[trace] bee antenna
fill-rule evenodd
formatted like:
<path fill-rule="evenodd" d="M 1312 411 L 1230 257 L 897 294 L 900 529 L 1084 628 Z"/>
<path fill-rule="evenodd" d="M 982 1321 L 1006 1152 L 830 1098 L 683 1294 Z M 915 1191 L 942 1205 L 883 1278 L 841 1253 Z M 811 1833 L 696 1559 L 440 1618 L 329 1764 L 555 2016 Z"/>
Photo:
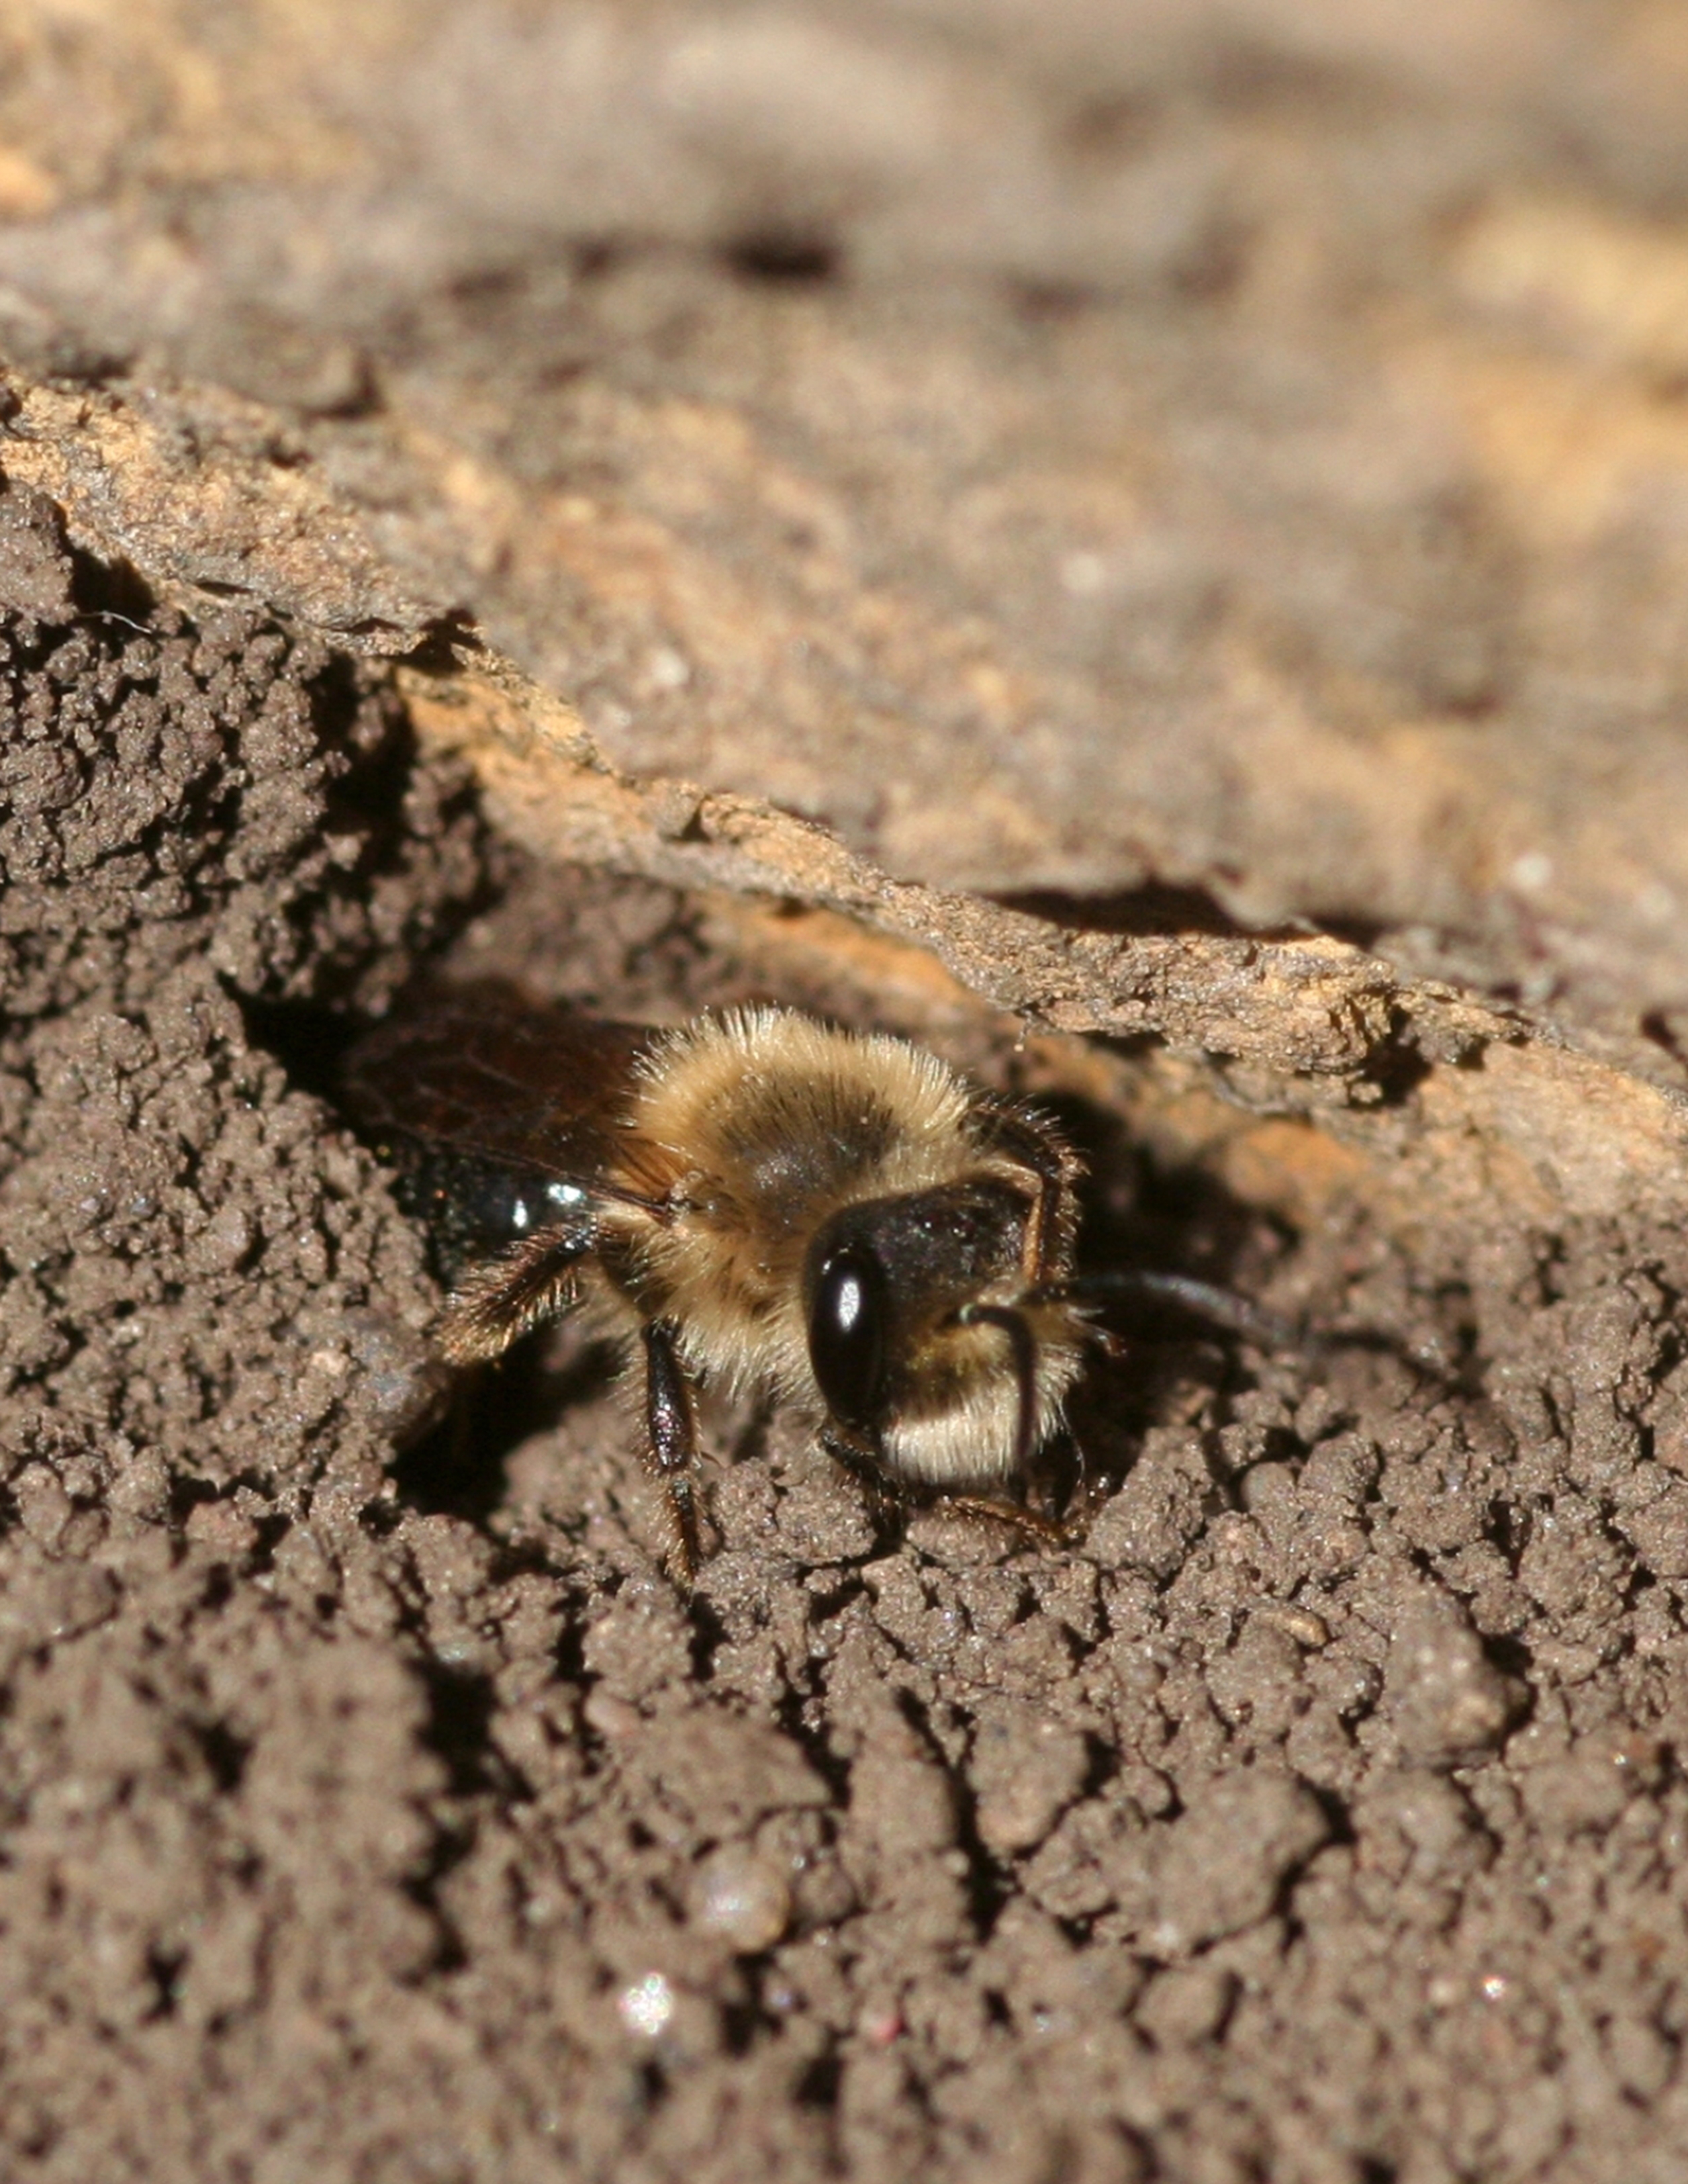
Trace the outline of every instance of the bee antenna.
<path fill-rule="evenodd" d="M 1188 1275 L 1147 1269 L 1115 1269 L 1084 1274 L 1028 1293 L 1021 1301 L 1034 1304 L 1090 1297 L 1127 1296 L 1176 1307 L 1272 1351 L 1282 1351 L 1301 1347 L 1296 1331 L 1287 1323 L 1235 1293 Z"/>
<path fill-rule="evenodd" d="M 1025 1314 L 1015 1306 L 974 1303 L 961 1306 L 955 1315 L 956 1323 L 963 1326 L 984 1324 L 999 1328 L 1007 1335 L 1013 1356 L 1018 1392 L 1018 1403 L 1014 1468 L 1016 1477 L 1023 1476 L 1033 1452 L 1037 1420 L 1036 1368 L 1036 1342 Z"/>

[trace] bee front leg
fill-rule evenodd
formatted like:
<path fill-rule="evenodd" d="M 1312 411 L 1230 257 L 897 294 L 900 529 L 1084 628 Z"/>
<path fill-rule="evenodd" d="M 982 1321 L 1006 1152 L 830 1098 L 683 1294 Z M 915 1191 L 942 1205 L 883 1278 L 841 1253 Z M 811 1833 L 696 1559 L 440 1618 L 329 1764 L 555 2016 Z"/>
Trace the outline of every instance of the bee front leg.
<path fill-rule="evenodd" d="M 818 1438 L 824 1451 L 856 1481 L 861 1490 L 872 1528 L 883 1537 L 894 1538 L 900 1534 L 911 1504 L 900 1485 L 868 1456 L 828 1427 L 822 1427 Z"/>
<path fill-rule="evenodd" d="M 676 1580 L 688 1589 L 694 1582 L 699 1560 L 698 1523 L 692 1471 L 697 1453 L 696 1429 L 690 1388 L 678 1355 L 675 1329 L 671 1322 L 648 1322 L 642 1329 L 646 1360 L 645 1409 L 648 1468 L 664 1488 L 670 1535 L 669 1562 Z"/>

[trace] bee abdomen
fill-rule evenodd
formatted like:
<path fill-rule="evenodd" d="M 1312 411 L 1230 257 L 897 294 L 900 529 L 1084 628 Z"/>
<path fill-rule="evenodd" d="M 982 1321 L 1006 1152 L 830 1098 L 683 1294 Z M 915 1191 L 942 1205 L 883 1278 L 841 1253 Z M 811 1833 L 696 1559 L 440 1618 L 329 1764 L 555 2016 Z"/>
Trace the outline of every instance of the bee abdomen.
<path fill-rule="evenodd" d="M 582 1186 L 532 1170 L 443 1147 L 407 1144 L 380 1150 L 399 1169 L 395 1194 L 404 1212 L 426 1223 L 437 1273 L 448 1285 L 454 1285 L 472 1264 L 509 1249 L 542 1231 L 554 1233 L 560 1242 L 577 1229 L 582 1250 L 592 1247 L 595 1217 L 590 1195 Z"/>

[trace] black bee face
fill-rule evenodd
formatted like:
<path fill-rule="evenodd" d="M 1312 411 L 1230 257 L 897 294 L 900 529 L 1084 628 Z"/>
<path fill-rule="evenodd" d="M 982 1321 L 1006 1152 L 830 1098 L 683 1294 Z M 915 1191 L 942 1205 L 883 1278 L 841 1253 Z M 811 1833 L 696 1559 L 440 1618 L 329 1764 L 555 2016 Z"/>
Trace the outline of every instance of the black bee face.
<path fill-rule="evenodd" d="M 955 1400 L 964 1380 L 978 1369 L 979 1345 L 965 1333 L 984 1316 L 1000 1317 L 1019 1285 L 1031 1206 L 1026 1196 L 1003 1180 L 986 1177 L 853 1205 L 833 1215 L 818 1231 L 808 1252 L 805 1281 L 810 1361 L 817 1388 L 835 1424 L 854 1445 L 883 1461 L 885 1434 L 913 1402 Z M 997 1368 L 1018 1376 L 1025 1344 L 997 1345 Z"/>

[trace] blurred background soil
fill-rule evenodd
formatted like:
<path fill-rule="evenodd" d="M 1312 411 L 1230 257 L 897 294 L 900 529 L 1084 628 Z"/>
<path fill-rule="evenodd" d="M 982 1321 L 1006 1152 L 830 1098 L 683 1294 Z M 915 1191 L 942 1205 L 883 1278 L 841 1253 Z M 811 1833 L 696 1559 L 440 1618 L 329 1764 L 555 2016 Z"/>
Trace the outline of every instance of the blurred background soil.
<path fill-rule="evenodd" d="M 1688 1247 L 1688 20 L 1673 0 L 794 4 L 13 0 L 0 43 L 0 2169 L 54 2180 L 1052 2179 L 1352 2184 L 1680 2179 L 1687 2163 Z M 652 1021 L 759 996 L 903 1032 L 1056 1110 L 1087 1152 L 1086 1256 L 1178 1268 L 1239 1287 L 1323 1339 L 1273 1357 L 1180 1325 L 1132 1321 L 1075 1406 L 1081 1543 L 1035 1552 L 934 1508 L 887 1529 L 787 1418 L 709 1410 L 710 1557 L 690 1601 L 669 1585 L 614 1361 L 563 1327 L 475 1388 L 448 1389 L 430 1357 L 427 1251 L 332 1106 L 335 1052 L 423 969 Z"/>

